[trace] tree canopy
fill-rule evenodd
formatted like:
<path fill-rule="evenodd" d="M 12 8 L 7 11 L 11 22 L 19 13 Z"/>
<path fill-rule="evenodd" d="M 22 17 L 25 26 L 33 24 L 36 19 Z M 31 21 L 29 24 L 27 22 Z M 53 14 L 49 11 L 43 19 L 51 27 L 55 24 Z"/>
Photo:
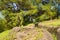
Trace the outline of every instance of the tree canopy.
<path fill-rule="evenodd" d="M 58 0 L 54 1 L 56 0 L 51 1 L 53 0 L 44 0 L 46 1 L 40 0 L 0 0 L 0 10 L 2 13 L 3 16 L 4 14 L 4 19 L 1 20 L 0 23 L 2 29 L 3 29 L 5 29 L 3 30 L 8 29 L 10 29 L 17 26 L 28 25 L 26 24 L 39 22 L 46 20 L 51 20 L 57 18 L 59 18 L 60 14 L 60 2 L 59 4 L 60 1 Z M 3 28 L 5 27 L 5 28 L 6 29 Z M 1 24 L 2 22 L 2 25 Z M 6 25 L 4 26 L 3 25 Z"/>

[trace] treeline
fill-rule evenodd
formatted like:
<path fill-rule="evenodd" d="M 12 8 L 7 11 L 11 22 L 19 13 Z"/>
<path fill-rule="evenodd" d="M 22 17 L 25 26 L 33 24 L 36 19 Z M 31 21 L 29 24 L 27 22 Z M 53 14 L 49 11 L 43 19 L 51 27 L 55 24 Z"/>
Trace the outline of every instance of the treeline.
<path fill-rule="evenodd" d="M 3 16 L 4 14 L 4 19 L 2 19 L 0 18 L 1 19 L 0 22 L 0 29 L 1 31 L 13 28 L 14 27 L 19 26 L 26 25 L 30 23 L 36 23 L 47 20 L 52 20 L 56 18 L 58 18 L 56 19 L 60 18 L 60 1 L 58 0 L 0 0 L 0 13 L 1 11 Z"/>

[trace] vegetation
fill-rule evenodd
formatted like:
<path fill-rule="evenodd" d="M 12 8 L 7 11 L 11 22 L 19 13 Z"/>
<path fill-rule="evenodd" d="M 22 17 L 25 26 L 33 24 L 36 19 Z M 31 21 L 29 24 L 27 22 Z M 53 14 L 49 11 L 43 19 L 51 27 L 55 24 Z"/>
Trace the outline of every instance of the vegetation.
<path fill-rule="evenodd" d="M 54 40 L 57 40 L 57 37 L 55 33 L 52 34 Z"/>
<path fill-rule="evenodd" d="M 54 19 L 58 17 L 59 18 L 60 12 L 59 15 L 58 14 L 57 12 L 59 11 L 57 10 L 58 8 L 56 8 L 54 7 L 53 11 L 51 9 L 53 3 L 51 4 L 52 1 L 49 2 L 49 3 L 46 3 L 43 5 L 43 3 L 41 3 L 41 0 L 31 0 L 31 1 L 28 0 L 28 1 L 27 0 L 10 0 L 9 2 L 8 0 L 4 0 L 2 1 L 2 0 L 0 1 L 0 9 L 5 18 L 4 18 L 4 21 L 6 21 L 6 22 L 4 22 L 5 24 L 2 24 L 2 25 L 6 25 L 6 26 L 2 26 L 3 28 L 1 29 L 5 30 L 4 27 L 6 27 L 6 29 L 10 29 L 16 26 L 22 26 L 22 25 L 26 25 L 30 23 L 36 23 L 36 22 L 44 21 L 44 20 L 51 20 Z M 28 2 L 30 2 L 28 3 Z M 2 4 L 4 4 L 2 5 Z M 14 6 L 14 5 L 16 5 Z M 17 6 L 15 7 L 15 6 Z M 43 2 L 43 1 L 42 1 Z M 53 1 L 54 2 L 54 1 Z M 58 15 L 58 16 L 57 16 Z M 29 20 L 29 21 L 28 21 Z"/>
<path fill-rule="evenodd" d="M 6 30 L 8 31 L 5 31 L 1 33 L 0 34 L 0 40 L 7 40 L 8 39 L 8 35 L 10 31 L 11 30 Z"/>
<path fill-rule="evenodd" d="M 0 32 L 6 31 L 5 30 L 9 30 L 15 27 L 18 26 L 18 27 L 25 26 L 25 25 L 28 25 L 28 24 L 33 23 L 33 24 L 38 24 L 40 21 L 42 24 L 49 26 L 51 25 L 55 27 L 55 26 L 60 26 L 60 23 L 59 22 L 60 22 L 60 0 L 45 0 L 45 1 L 44 0 L 0 0 L 0 14 L 2 14 L 4 16 L 0 17 Z M 48 22 L 48 20 L 52 20 Z M 6 32 L 1 34 L 5 34 Z M 47 22 L 44 22 L 44 21 L 47 21 Z M 54 20 L 55 18 L 56 20 Z M 53 21 L 52 21 L 53 20 Z"/>
<path fill-rule="evenodd" d="M 51 26 L 55 27 L 60 26 L 60 19 L 53 19 L 55 20 L 45 21 L 41 22 L 41 24 L 42 24 L 49 27 L 50 26 Z"/>

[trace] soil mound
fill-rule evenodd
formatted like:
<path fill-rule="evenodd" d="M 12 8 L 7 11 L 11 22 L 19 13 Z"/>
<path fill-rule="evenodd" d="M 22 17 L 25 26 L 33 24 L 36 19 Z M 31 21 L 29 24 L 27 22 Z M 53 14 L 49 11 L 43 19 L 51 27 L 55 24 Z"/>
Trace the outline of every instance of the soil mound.
<path fill-rule="evenodd" d="M 37 28 L 35 27 L 35 28 L 20 28 L 20 30 L 18 30 L 17 32 L 15 32 L 16 30 L 15 29 L 19 29 L 18 27 L 15 27 L 15 29 L 13 28 L 14 29 L 13 31 L 11 31 L 11 33 L 10 33 L 9 36 L 10 34 L 14 34 L 12 35 L 13 36 L 13 39 L 10 40 L 53 40 L 53 38 L 52 35 L 46 29 Z M 15 30 L 15 31 L 14 30 Z M 13 35 L 14 35 L 14 36 Z"/>

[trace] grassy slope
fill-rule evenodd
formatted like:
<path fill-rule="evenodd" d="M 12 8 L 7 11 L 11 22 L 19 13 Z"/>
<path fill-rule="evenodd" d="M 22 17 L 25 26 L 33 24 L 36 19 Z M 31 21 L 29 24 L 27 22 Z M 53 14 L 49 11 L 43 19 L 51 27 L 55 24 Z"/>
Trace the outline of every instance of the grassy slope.
<path fill-rule="evenodd" d="M 36 28 L 35 30 L 34 29 L 32 29 L 32 32 L 29 31 L 27 30 L 24 30 L 24 31 L 27 31 L 28 34 L 30 34 L 24 38 L 24 40 L 26 39 L 27 40 L 27 38 L 30 38 L 32 36 L 34 40 L 37 40 L 39 37 L 42 37 L 42 33 L 41 30 L 38 28 L 38 29 Z M 8 36 L 9 34 L 8 34 L 10 32 L 9 30 L 5 31 L 4 32 L 0 33 L 0 40 L 15 40 L 13 39 L 14 37 L 11 36 Z M 36 32 L 38 32 L 36 36 Z M 33 34 L 35 32 L 35 34 Z M 34 36 L 31 35 L 34 35 Z M 24 32 L 22 31 L 22 32 Z M 35 31 L 37 31 L 35 32 Z M 29 33 L 28 32 L 29 32 Z M 24 35 L 24 34 L 23 34 Z M 10 37 L 10 38 L 9 38 Z M 12 38 L 11 37 L 12 37 Z M 31 38 L 32 39 L 32 38 Z"/>
<path fill-rule="evenodd" d="M 6 40 L 7 36 L 10 31 L 8 30 L 6 31 L 5 31 L 1 33 L 0 34 L 0 40 Z"/>
<path fill-rule="evenodd" d="M 50 27 L 51 26 L 55 28 L 58 27 L 60 27 L 60 19 L 53 19 L 55 20 L 45 21 L 44 21 L 39 24 L 45 25 L 43 26 Z M 52 35 L 54 39 L 55 40 L 57 40 L 56 34 L 54 32 Z"/>
<path fill-rule="evenodd" d="M 51 26 L 56 26 L 60 25 L 60 19 L 56 20 L 58 19 L 56 19 L 51 21 L 45 21 L 40 23 L 42 24 L 50 26 L 53 25 Z M 1 33 L 0 34 L 0 40 L 6 40 L 6 38 L 9 38 L 7 36 L 10 31 L 8 30 L 6 31 L 5 31 Z M 52 34 L 54 38 L 54 40 L 57 40 L 55 34 Z"/>
<path fill-rule="evenodd" d="M 57 37 L 55 33 L 52 33 L 53 39 L 56 40 L 57 40 Z"/>
<path fill-rule="evenodd" d="M 41 22 L 42 25 L 49 26 L 54 26 L 52 27 L 60 26 L 60 19 L 54 19 L 56 20 L 45 21 Z"/>

